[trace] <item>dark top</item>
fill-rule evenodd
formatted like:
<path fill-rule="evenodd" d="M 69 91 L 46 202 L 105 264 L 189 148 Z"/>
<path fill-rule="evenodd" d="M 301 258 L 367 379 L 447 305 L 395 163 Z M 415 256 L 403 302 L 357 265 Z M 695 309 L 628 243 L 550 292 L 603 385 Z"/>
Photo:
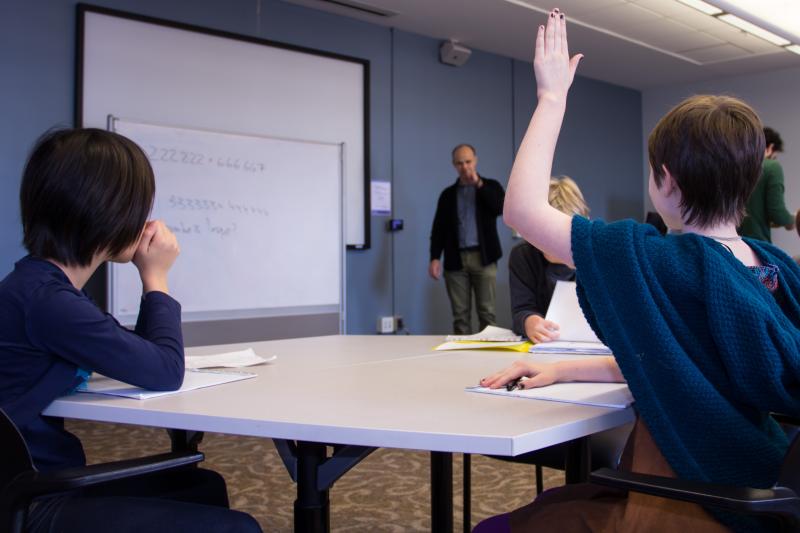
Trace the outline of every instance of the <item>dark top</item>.
<path fill-rule="evenodd" d="M 36 466 L 42 471 L 86 464 L 80 440 L 64 429 L 63 419 L 42 416 L 41 412 L 56 398 L 69 392 L 82 382 L 81 371 L 93 371 L 137 386 L 155 390 L 174 390 L 181 386 L 184 374 L 183 344 L 180 319 L 180 304 L 162 292 L 148 292 L 141 302 L 139 318 L 134 332 L 124 328 L 110 315 L 101 311 L 83 292 L 75 288 L 61 269 L 49 262 L 29 256 L 17 262 L 13 271 L 0 282 L 0 406 L 17 425 L 25 438 Z"/>
<path fill-rule="evenodd" d="M 457 200 L 458 180 L 454 184 L 446 188 L 440 195 L 431 233 L 430 246 L 430 260 L 438 259 L 444 250 L 444 270 L 462 270 L 459 246 Z M 482 265 L 488 265 L 496 261 L 502 256 L 502 252 L 496 226 L 496 218 L 502 214 L 504 197 L 504 189 L 498 181 L 482 177 L 483 186 L 475 190 L 475 215 Z"/>
<path fill-rule="evenodd" d="M 526 336 L 524 324 L 526 318 L 532 315 L 545 316 L 551 300 L 557 281 L 573 281 L 575 277 L 575 271 L 564 264 L 556 264 L 549 262 L 539 250 L 526 242 L 522 242 L 513 248 L 509 257 L 509 272 L 510 294 L 513 323 L 512 329 L 518 335 Z"/>
<path fill-rule="evenodd" d="M 739 228 L 739 233 L 744 236 L 771 242 L 771 223 L 780 226 L 786 226 L 794 223 L 794 216 L 786 209 L 784 201 L 784 175 L 780 164 L 776 160 L 764 159 L 761 175 L 746 205 L 746 214 Z"/>

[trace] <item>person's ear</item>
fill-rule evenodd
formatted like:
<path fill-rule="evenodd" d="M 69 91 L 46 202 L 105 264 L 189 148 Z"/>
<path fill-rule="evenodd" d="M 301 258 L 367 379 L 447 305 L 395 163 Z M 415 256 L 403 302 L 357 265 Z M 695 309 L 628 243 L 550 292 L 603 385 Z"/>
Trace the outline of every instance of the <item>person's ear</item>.
<path fill-rule="evenodd" d="M 662 183 L 662 187 L 665 191 L 667 195 L 670 195 L 677 190 L 677 184 L 673 176 L 665 165 L 666 164 L 662 164 L 663 178 Z"/>

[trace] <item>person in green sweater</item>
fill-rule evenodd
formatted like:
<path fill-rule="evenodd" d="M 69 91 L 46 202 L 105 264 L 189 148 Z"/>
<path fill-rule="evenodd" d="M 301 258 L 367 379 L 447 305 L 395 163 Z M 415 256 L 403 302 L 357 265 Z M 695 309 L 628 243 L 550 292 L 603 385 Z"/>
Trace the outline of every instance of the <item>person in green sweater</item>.
<path fill-rule="evenodd" d="M 760 178 L 746 205 L 746 215 L 738 229 L 740 235 L 765 241 L 771 242 L 771 227 L 783 227 L 788 230 L 793 230 L 795 226 L 795 214 L 790 213 L 786 208 L 784 202 L 784 177 L 782 168 L 776 159 L 778 153 L 783 152 L 783 142 L 778 132 L 766 126 L 764 132 L 766 142 L 765 157 Z"/>

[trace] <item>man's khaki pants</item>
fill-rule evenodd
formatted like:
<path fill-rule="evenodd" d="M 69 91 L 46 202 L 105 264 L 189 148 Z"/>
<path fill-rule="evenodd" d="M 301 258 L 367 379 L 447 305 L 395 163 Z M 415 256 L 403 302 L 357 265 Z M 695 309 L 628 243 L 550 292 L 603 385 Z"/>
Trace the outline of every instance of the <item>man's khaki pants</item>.
<path fill-rule="evenodd" d="M 460 251 L 462 265 L 462 269 L 458 271 L 449 271 L 445 270 L 444 275 L 453 315 L 453 330 L 455 334 L 471 334 L 471 297 L 474 292 L 479 323 L 479 330 L 483 330 L 487 325 L 496 325 L 495 310 L 496 276 L 497 268 L 496 263 L 483 266 L 481 262 L 480 252 L 476 250 Z"/>

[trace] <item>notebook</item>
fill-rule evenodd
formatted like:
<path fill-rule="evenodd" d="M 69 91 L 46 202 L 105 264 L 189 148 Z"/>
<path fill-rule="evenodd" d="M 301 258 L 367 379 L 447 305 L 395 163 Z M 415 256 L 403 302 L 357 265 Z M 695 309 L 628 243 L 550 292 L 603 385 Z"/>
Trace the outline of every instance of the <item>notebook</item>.
<path fill-rule="evenodd" d="M 233 382 L 252 378 L 257 375 L 253 373 L 233 371 L 199 370 L 187 369 L 185 375 L 183 384 L 180 389 L 173 391 L 155 391 L 137 387 L 103 376 L 95 375 L 88 381 L 78 388 L 77 392 L 84 393 L 91 393 L 131 398 L 142 400 L 180 393 L 184 392 Z"/>
<path fill-rule="evenodd" d="M 544 387 L 509 391 L 504 388 L 494 389 L 477 386 L 465 388 L 467 391 L 494 395 L 562 402 L 601 407 L 616 408 L 624 408 L 630 406 L 634 401 L 626 384 L 620 383 L 569 382 L 571 383 L 558 383 Z"/>

